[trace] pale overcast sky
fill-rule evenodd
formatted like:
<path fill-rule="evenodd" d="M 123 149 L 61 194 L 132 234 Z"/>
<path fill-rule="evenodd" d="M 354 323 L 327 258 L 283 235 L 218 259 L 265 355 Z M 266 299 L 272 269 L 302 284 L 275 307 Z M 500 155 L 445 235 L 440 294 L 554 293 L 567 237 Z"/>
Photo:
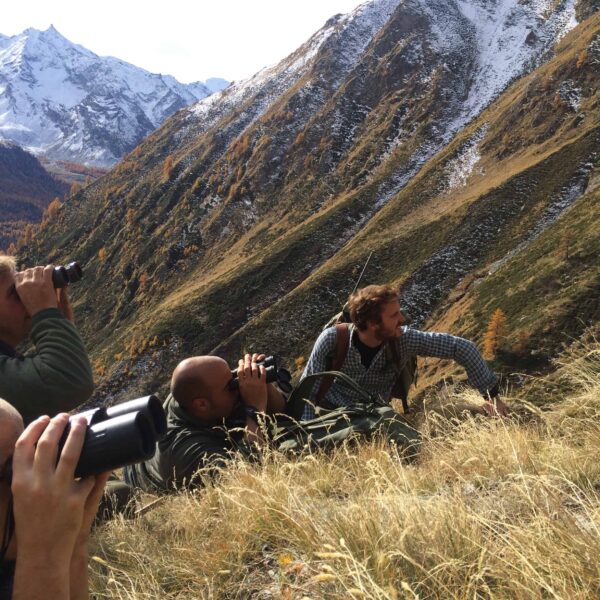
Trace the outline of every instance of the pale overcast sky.
<path fill-rule="evenodd" d="M 363 0 L 160 0 L 107 0 L 91 3 L 80 0 L 4 0 L 0 15 L 0 33 L 11 37 L 30 27 L 45 31 L 52 23 L 63 36 L 101 56 L 113 56 L 155 73 L 170 74 L 184 83 L 215 77 L 236 80 L 247 78 L 262 68 L 276 63 L 301 45 L 333 15 L 352 11 Z"/>

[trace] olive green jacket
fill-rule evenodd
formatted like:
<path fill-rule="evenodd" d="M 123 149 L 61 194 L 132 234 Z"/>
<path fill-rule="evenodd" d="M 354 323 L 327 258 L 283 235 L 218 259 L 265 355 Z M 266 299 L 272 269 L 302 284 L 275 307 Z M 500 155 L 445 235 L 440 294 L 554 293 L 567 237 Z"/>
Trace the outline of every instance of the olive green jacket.
<path fill-rule="evenodd" d="M 36 350 L 31 355 L 21 356 L 3 342 L 0 355 L 0 396 L 14 406 L 21 414 L 26 425 L 41 415 L 47 414 L 52 416 L 60 412 L 70 411 L 89 399 L 94 389 L 92 370 L 84 344 L 74 325 L 57 308 L 49 308 L 36 313 L 33 318 L 30 336 Z"/>
<path fill-rule="evenodd" d="M 145 462 L 130 466 L 125 468 L 125 480 L 130 484 L 148 491 L 174 491 L 182 486 L 191 487 L 201 485 L 204 477 L 212 477 L 224 466 L 233 453 L 240 453 L 249 458 L 253 453 L 253 447 L 244 440 L 245 417 L 242 411 L 225 420 L 221 426 L 209 425 L 195 418 L 182 409 L 175 399 L 170 394 L 163 405 L 167 416 L 167 432 L 164 438 L 157 443 L 155 455 Z"/>

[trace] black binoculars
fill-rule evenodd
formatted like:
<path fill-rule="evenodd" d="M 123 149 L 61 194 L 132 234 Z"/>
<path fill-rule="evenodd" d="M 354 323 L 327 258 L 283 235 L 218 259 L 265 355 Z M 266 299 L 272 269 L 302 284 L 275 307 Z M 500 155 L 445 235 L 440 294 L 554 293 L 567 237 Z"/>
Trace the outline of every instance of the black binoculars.
<path fill-rule="evenodd" d="M 266 382 L 271 383 L 276 382 L 281 390 L 286 393 L 290 393 L 292 389 L 291 380 L 291 375 L 289 371 L 283 368 L 278 368 L 275 356 L 269 356 L 261 361 L 257 361 L 257 365 L 263 365 L 266 370 Z M 229 383 L 229 389 L 233 391 L 239 388 L 238 372 L 236 368 L 235 370 L 231 370 L 232 378 Z"/>
<path fill-rule="evenodd" d="M 167 427 L 166 416 L 162 404 L 156 396 L 150 395 L 119 404 L 112 407 L 101 407 L 70 416 L 70 421 L 78 417 L 84 417 L 88 424 L 80 457 L 75 470 L 75 477 L 85 477 L 116 469 L 150 459 L 155 453 L 156 443 L 165 435 Z M 70 430 L 70 424 L 68 424 L 58 444 L 59 456 Z M 6 477 L 10 480 L 12 473 L 11 465 L 7 465 Z"/>
<path fill-rule="evenodd" d="M 78 281 L 83 277 L 83 272 L 80 266 L 77 262 L 72 262 L 65 266 L 55 266 L 52 275 L 53 284 L 55 288 L 62 288 L 66 287 L 70 284 Z"/>

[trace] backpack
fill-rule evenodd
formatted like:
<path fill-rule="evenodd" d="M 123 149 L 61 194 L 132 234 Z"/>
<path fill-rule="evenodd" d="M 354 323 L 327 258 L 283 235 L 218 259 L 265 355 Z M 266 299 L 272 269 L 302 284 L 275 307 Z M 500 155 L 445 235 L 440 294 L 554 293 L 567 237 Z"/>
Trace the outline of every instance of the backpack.
<path fill-rule="evenodd" d="M 303 406 L 305 397 L 319 377 L 327 376 L 338 380 L 339 384 L 358 392 L 361 400 L 353 405 L 330 409 L 315 405 L 316 417 L 306 422 L 287 417 L 278 420 L 271 437 L 271 441 L 278 450 L 284 452 L 301 452 L 307 449 L 330 450 L 347 440 L 360 439 L 372 439 L 376 436 L 382 435 L 389 441 L 404 449 L 407 456 L 414 456 L 420 446 L 420 434 L 398 413 L 389 404 L 383 404 L 379 398 L 369 394 L 352 379 L 342 372 L 325 372 L 308 375 L 292 392 L 290 399 L 294 404 Z"/>

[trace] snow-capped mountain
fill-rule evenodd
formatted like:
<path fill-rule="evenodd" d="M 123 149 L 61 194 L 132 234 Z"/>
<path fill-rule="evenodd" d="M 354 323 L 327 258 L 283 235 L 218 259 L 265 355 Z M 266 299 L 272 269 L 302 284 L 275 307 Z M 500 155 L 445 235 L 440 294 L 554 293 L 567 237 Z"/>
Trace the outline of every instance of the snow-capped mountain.
<path fill-rule="evenodd" d="M 212 90 L 201 82 L 184 85 L 169 75 L 153 74 L 113 57 L 100 57 L 79 45 L 69 42 L 52 26 L 45 31 L 30 29 L 11 37 L 0 35 L 0 137 L 11 140 L 31 151 L 52 158 L 102 166 L 111 166 L 175 111 L 211 94 Z M 219 81 L 215 87 L 223 86 L 227 82 Z"/>
<path fill-rule="evenodd" d="M 516 78 L 547 60 L 554 44 L 576 25 L 576 0 L 476 0 L 367 0 L 351 13 L 334 17 L 304 45 L 278 65 L 264 69 L 248 80 L 238 82 L 190 107 L 188 112 L 199 120 L 196 126 L 205 131 L 227 112 L 245 104 L 247 110 L 241 115 L 246 129 L 303 78 L 302 89 L 296 96 L 304 105 L 306 119 L 330 97 L 319 90 L 325 81 L 329 93 L 338 89 L 347 76 L 365 76 L 363 64 L 371 58 L 372 65 L 379 65 L 384 56 L 369 57 L 365 51 L 380 38 L 394 38 L 396 48 L 385 48 L 390 55 L 389 68 L 399 67 L 407 71 L 400 84 L 407 84 L 417 73 L 420 92 L 425 93 L 440 83 L 439 78 L 452 82 L 444 92 L 444 110 L 438 125 L 438 144 L 425 150 L 429 156 L 463 126 L 475 117 Z M 356 124 L 348 130 L 340 125 L 340 116 L 331 126 L 343 132 L 347 146 L 360 131 Z M 400 123 L 387 150 L 392 150 L 408 135 Z M 352 115 L 355 121 L 365 121 L 370 111 L 366 105 Z M 330 77 L 324 78 L 318 69 L 327 62 L 331 64 Z M 400 55 L 401 60 L 394 64 L 393 54 Z"/>

